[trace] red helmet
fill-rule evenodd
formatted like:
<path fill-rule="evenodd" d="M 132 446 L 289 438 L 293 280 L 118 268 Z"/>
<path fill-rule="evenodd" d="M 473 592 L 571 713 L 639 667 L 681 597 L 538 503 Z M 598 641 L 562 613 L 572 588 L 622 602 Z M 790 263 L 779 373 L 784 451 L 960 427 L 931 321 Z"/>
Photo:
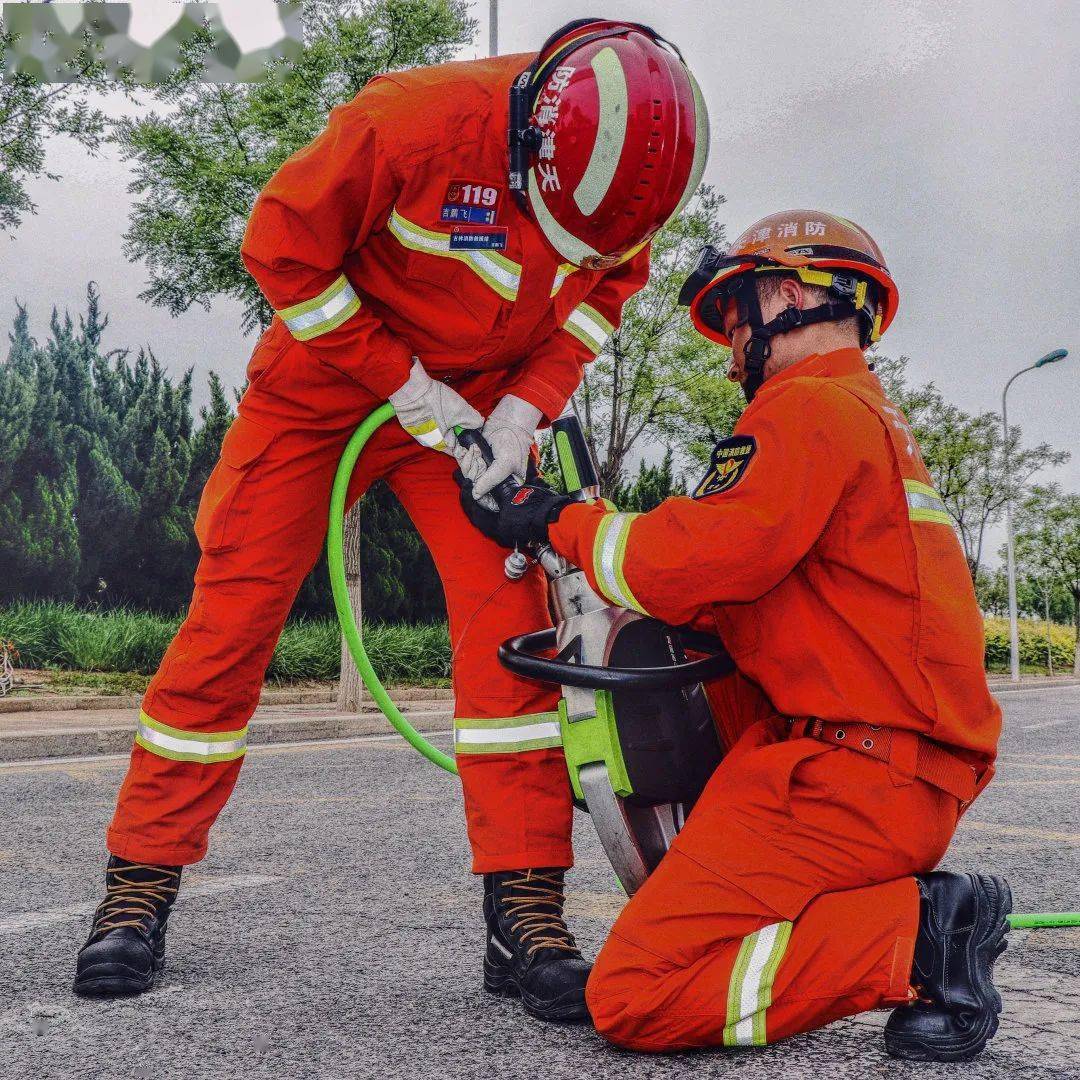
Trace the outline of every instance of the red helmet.
<path fill-rule="evenodd" d="M 510 186 L 527 205 L 551 246 L 570 264 L 602 270 L 627 260 L 685 205 L 700 183 L 708 152 L 708 117 L 700 90 L 675 47 L 644 25 L 588 19 L 568 24 L 549 39 L 532 65 L 517 78 L 511 91 L 510 148 Z"/>

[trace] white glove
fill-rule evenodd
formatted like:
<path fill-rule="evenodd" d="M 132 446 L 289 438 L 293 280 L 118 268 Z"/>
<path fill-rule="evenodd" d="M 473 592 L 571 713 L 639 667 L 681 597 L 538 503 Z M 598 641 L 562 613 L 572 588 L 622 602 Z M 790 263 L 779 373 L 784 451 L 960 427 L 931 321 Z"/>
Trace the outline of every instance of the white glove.
<path fill-rule="evenodd" d="M 422 445 L 458 457 L 457 442 L 453 432 L 455 426 L 473 429 L 479 428 L 483 422 L 483 416 L 457 393 L 444 383 L 434 380 L 424 369 L 418 358 L 414 357 L 409 379 L 388 398 L 403 428 Z"/>
<path fill-rule="evenodd" d="M 477 500 L 487 494 L 505 479 L 512 476 L 523 482 L 527 470 L 529 455 L 542 414 L 538 408 L 513 395 L 507 395 L 500 400 L 484 424 L 482 432 L 493 453 L 493 461 L 489 467 L 485 464 L 478 448 L 469 448 L 461 459 L 462 472 L 473 481 L 473 495 Z"/>

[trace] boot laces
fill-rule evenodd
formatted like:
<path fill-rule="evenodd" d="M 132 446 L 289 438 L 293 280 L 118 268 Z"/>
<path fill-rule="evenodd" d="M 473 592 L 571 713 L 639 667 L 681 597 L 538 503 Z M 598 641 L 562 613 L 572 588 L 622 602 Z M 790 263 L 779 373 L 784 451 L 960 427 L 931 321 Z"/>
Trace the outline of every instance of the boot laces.
<path fill-rule="evenodd" d="M 171 904 L 178 892 L 180 873 L 165 866 L 149 864 L 132 864 L 108 868 L 106 872 L 106 895 L 95 911 L 92 938 L 99 938 L 109 931 L 126 926 L 146 930 L 151 920 L 159 915 L 160 908 Z M 156 872 L 157 877 L 151 877 L 147 872 Z"/>
<path fill-rule="evenodd" d="M 580 955 L 575 939 L 567 927 L 563 917 L 563 908 L 565 897 L 563 883 L 559 877 L 535 871 L 527 871 L 524 877 L 511 879 L 505 882 L 507 891 L 500 904 L 510 923 L 510 930 L 526 948 L 530 957 L 540 948 L 554 948 Z"/>

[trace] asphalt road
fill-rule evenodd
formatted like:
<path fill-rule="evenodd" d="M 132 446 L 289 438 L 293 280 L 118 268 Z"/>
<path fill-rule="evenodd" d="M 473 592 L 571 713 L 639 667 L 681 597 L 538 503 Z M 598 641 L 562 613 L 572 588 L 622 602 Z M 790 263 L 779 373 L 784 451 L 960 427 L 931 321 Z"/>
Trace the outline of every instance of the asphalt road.
<path fill-rule="evenodd" d="M 132 1002 L 84 1002 L 69 994 L 73 962 L 101 888 L 102 838 L 125 762 L 117 758 L 0 766 L 0 1076 L 20 1078 L 386 1078 L 583 1078 L 814 1077 L 1077 1077 L 1080 1073 L 1080 929 L 1015 932 L 997 973 L 1007 1008 L 998 1037 L 977 1063 L 943 1069 L 892 1062 L 881 1050 L 882 1013 L 863 1016 L 764 1050 L 653 1057 L 616 1052 L 589 1030 L 550 1027 L 528 1020 L 511 1001 L 491 999 L 480 989 L 480 885 L 465 872 L 467 850 L 456 785 L 394 739 L 369 740 L 253 749 L 236 794 L 215 828 L 211 857 L 189 871 L 170 928 L 169 967 L 160 988 Z M 1007 720 L 1000 776 L 963 822 L 946 865 L 992 869 L 1011 879 L 1018 911 L 1080 908 L 1080 687 L 1002 694 Z M 584 816 L 576 821 L 579 865 L 572 873 L 569 918 L 587 951 L 596 950 L 622 901 Z"/>

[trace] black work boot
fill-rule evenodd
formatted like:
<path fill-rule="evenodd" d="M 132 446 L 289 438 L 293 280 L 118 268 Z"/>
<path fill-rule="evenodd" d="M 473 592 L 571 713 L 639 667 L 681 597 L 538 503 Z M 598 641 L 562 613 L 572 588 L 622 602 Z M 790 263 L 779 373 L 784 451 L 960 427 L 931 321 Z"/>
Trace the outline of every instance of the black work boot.
<path fill-rule="evenodd" d="M 922 898 L 911 981 L 918 999 L 892 1012 L 885 1028 L 885 1048 L 890 1055 L 910 1060 L 946 1062 L 968 1060 L 978 1055 L 997 1030 L 1002 1003 L 992 981 L 994 960 L 1006 949 L 1007 915 L 1012 909 L 1011 890 L 1002 877 L 936 872 L 915 878 Z"/>
<path fill-rule="evenodd" d="M 563 920 L 563 870 L 539 869 L 491 873 L 484 876 L 484 911 L 488 934 L 484 966 L 484 985 L 487 992 L 509 997 L 520 996 L 527 1012 L 543 1021 L 582 1022 L 590 1019 L 585 1002 L 585 985 L 592 966 L 584 960 Z"/>
<path fill-rule="evenodd" d="M 96 910 L 90 936 L 78 955 L 74 992 L 82 996 L 108 997 L 138 994 L 151 988 L 157 973 L 163 969 L 167 920 L 179 887 L 182 867 L 135 863 L 111 855 L 106 870 L 106 896 Z"/>

